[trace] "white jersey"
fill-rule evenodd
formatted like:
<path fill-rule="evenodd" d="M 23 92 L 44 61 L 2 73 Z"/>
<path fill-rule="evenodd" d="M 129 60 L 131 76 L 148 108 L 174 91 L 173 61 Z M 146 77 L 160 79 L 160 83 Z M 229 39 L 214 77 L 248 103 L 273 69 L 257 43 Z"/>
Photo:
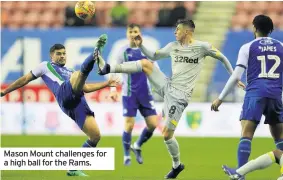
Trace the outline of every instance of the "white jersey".
<path fill-rule="evenodd" d="M 201 71 L 202 65 L 204 60 L 206 56 L 211 56 L 215 58 L 219 59 L 223 58 L 223 55 L 215 48 L 207 42 L 205 42 L 194 40 L 191 45 L 183 46 L 177 41 L 171 42 L 161 49 L 156 52 L 156 55 L 158 59 L 171 56 L 172 66 L 172 70 L 171 85 L 177 89 L 184 91 L 188 94 L 190 94 L 195 86 L 196 81 Z M 230 67 L 230 71 L 232 72 L 232 67 Z"/>

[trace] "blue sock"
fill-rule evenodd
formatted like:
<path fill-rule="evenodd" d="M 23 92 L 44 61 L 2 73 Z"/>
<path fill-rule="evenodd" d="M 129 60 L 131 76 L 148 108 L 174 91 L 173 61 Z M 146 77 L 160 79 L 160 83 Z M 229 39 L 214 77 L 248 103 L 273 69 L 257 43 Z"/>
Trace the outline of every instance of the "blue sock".
<path fill-rule="evenodd" d="M 249 157 L 251 152 L 251 140 L 250 138 L 242 137 L 240 140 L 238 148 L 238 168 L 239 168 L 248 162 Z"/>
<path fill-rule="evenodd" d="M 96 147 L 97 143 L 95 143 L 89 140 L 86 140 L 82 146 L 83 147 L 88 148 L 92 148 Z M 71 171 L 78 171 L 76 170 L 68 170 Z"/>
<path fill-rule="evenodd" d="M 280 139 L 276 141 L 275 142 L 277 149 L 279 149 L 283 151 L 283 139 Z"/>
<path fill-rule="evenodd" d="M 90 54 L 85 60 L 81 66 L 81 71 L 84 75 L 88 75 L 93 68 L 95 61 L 93 59 L 93 54 Z"/>
<path fill-rule="evenodd" d="M 145 127 L 141 134 L 138 140 L 137 139 L 137 144 L 140 148 L 144 142 L 145 143 L 148 139 L 150 139 L 153 134 L 154 133 L 150 131 L 146 128 Z"/>
<path fill-rule="evenodd" d="M 86 140 L 83 145 L 82 147 L 91 148 L 92 147 L 93 148 L 97 146 L 97 143 L 95 143 L 89 140 Z"/>
<path fill-rule="evenodd" d="M 126 156 L 130 156 L 130 151 L 131 137 L 132 139 L 131 133 L 125 132 L 124 130 L 122 140 L 123 140 L 124 154 Z"/>

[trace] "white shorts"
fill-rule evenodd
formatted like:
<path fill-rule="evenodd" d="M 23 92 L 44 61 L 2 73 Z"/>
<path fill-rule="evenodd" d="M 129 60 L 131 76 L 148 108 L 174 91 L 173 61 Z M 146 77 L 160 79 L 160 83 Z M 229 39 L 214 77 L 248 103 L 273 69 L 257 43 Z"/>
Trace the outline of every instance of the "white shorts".
<path fill-rule="evenodd" d="M 166 127 L 171 130 L 175 130 L 179 121 L 181 118 L 183 112 L 187 106 L 188 104 L 187 98 L 188 100 L 188 98 L 185 92 L 175 88 L 171 85 L 171 83 L 170 79 L 165 76 L 164 73 L 154 66 L 153 68 L 153 72 L 152 73 L 148 78 L 152 87 L 154 91 L 164 98 L 163 115 L 164 118 L 166 122 Z"/>

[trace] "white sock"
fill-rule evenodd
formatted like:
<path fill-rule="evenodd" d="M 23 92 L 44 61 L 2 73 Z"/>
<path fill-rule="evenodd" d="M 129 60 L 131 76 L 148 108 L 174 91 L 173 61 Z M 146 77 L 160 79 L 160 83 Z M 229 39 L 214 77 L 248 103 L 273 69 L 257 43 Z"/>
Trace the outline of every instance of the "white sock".
<path fill-rule="evenodd" d="M 112 73 L 129 73 L 142 72 L 142 65 L 140 60 L 136 61 L 125 62 L 121 64 L 116 64 L 118 65 L 111 66 L 110 71 Z"/>
<path fill-rule="evenodd" d="M 98 59 L 99 63 L 97 64 L 99 64 L 99 68 L 102 69 L 103 69 L 105 65 L 105 61 L 101 55 L 98 55 Z"/>
<path fill-rule="evenodd" d="M 139 147 L 136 141 L 133 145 L 134 149 L 136 149 L 140 150 L 141 149 L 140 145 Z"/>
<path fill-rule="evenodd" d="M 263 169 L 264 169 L 270 166 L 274 163 L 275 163 L 275 157 L 273 152 L 269 152 L 269 153 L 263 155 L 254 160 L 252 160 L 247 163 L 238 169 L 237 170 L 236 172 L 242 175 L 246 175 L 246 174 L 256 170 Z"/>
<path fill-rule="evenodd" d="M 175 137 L 174 137 L 166 141 L 165 142 L 165 143 L 170 154 L 172 158 L 173 162 L 173 168 L 177 168 L 180 164 L 180 157 L 179 146 L 177 140 L 176 141 Z"/>
<path fill-rule="evenodd" d="M 124 161 L 128 159 L 131 159 L 131 156 L 124 156 Z"/>

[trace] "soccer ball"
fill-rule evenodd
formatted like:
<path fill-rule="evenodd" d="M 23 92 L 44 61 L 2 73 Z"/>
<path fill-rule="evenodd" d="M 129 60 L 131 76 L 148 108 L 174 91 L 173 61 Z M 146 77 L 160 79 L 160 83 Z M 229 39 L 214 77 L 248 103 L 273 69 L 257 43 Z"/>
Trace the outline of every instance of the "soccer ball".
<path fill-rule="evenodd" d="M 80 1 L 76 3 L 75 8 L 75 13 L 77 17 L 83 20 L 86 20 L 92 18 L 95 12 L 95 6 L 93 2 L 89 1 Z"/>

